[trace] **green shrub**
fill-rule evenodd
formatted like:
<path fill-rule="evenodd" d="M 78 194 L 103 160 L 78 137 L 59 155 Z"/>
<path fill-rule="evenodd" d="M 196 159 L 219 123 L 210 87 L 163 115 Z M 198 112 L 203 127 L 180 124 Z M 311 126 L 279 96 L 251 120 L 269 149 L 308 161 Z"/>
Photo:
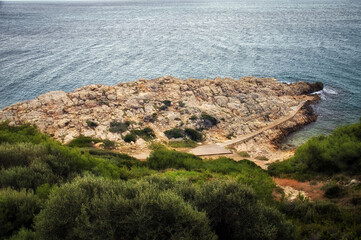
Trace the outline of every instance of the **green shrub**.
<path fill-rule="evenodd" d="M 159 107 L 160 112 L 161 111 L 165 111 L 168 110 L 168 106 L 167 105 L 163 105 Z"/>
<path fill-rule="evenodd" d="M 88 177 L 62 186 L 56 193 L 52 194 L 43 211 L 37 216 L 35 225 L 39 239 L 155 239 L 217 239 L 210 227 L 206 214 L 198 211 L 174 192 L 160 189 L 157 185 L 144 182 L 133 182 L 109 181 Z"/>
<path fill-rule="evenodd" d="M 30 189 L 36 189 L 37 187 L 46 183 L 54 184 L 63 181 L 61 177 L 55 175 L 50 168 L 46 164 L 42 163 L 32 164 L 30 167 L 13 167 L 5 170 L 5 169 L 0 170 L 0 187 L 10 187 L 19 190 L 23 188 Z"/>
<path fill-rule="evenodd" d="M 185 103 L 183 101 L 179 101 L 178 103 L 179 107 L 185 107 Z"/>
<path fill-rule="evenodd" d="M 96 128 L 98 125 L 98 124 L 92 121 L 88 120 L 86 122 L 88 126 L 88 127 L 92 128 Z"/>
<path fill-rule="evenodd" d="M 191 154 L 165 149 L 163 148 L 164 149 L 155 150 L 151 153 L 147 160 L 148 166 L 153 169 L 159 169 L 176 168 L 178 169 L 183 168 L 188 170 L 195 169 L 201 167 L 202 162 L 201 158 Z"/>
<path fill-rule="evenodd" d="M 20 192 L 7 188 L 9 189 L 0 189 L 0 240 L 10 236 L 21 228 L 26 228 L 30 229 L 32 227 L 34 214 L 35 215 L 39 213 L 42 206 L 42 202 L 38 197 L 34 195 L 32 191 L 21 190 Z"/>
<path fill-rule="evenodd" d="M 198 119 L 199 118 L 195 115 L 192 115 L 189 119 L 193 121 Z"/>
<path fill-rule="evenodd" d="M 171 106 L 171 101 L 169 100 L 165 100 L 161 102 L 166 106 L 169 107 Z"/>
<path fill-rule="evenodd" d="M 246 152 L 242 151 L 238 153 L 240 155 L 238 156 L 245 157 L 250 157 L 250 155 Z"/>
<path fill-rule="evenodd" d="M 211 225 L 220 239 L 257 239 L 261 240 L 266 239 L 294 239 L 294 228 L 279 212 L 271 208 L 266 207 L 256 200 L 255 195 L 247 188 L 233 181 L 208 181 L 196 193 L 194 197 L 194 203 L 198 209 L 206 212 L 211 221 Z"/>
<path fill-rule="evenodd" d="M 332 185 L 327 186 L 325 192 L 324 191 L 324 196 L 327 198 L 337 198 L 343 196 L 345 194 L 345 190 L 340 186 L 336 184 L 332 184 Z"/>
<path fill-rule="evenodd" d="M 102 148 L 109 149 L 113 149 L 115 146 L 115 142 L 108 140 L 104 140 L 102 146 L 104 147 Z"/>
<path fill-rule="evenodd" d="M 203 139 L 203 134 L 198 131 L 194 129 L 188 128 L 185 129 L 185 134 L 192 140 L 197 142 L 201 142 Z"/>
<path fill-rule="evenodd" d="M 180 141 L 169 141 L 168 144 L 170 147 L 177 148 L 193 148 L 197 146 L 197 143 L 195 141 L 188 139 Z"/>
<path fill-rule="evenodd" d="M 131 133 L 126 135 L 125 134 L 124 141 L 128 143 L 133 142 L 137 141 L 136 140 L 136 134 Z"/>
<path fill-rule="evenodd" d="M 297 200 L 289 202 L 287 201 L 281 202 L 280 209 L 281 212 L 292 218 L 297 219 L 305 223 L 316 223 L 325 220 L 337 222 L 341 220 L 342 215 L 340 209 L 334 204 L 327 202 L 323 201 L 319 201 L 311 202 L 307 200 Z"/>
<path fill-rule="evenodd" d="M 139 130 L 132 130 L 131 133 L 136 135 L 142 138 L 147 141 L 148 141 L 155 138 L 155 134 L 153 130 L 153 129 L 149 128 L 151 127 L 146 127 L 146 128 Z"/>
<path fill-rule="evenodd" d="M 314 176 L 319 174 L 330 175 L 341 172 L 352 175 L 356 174 L 360 174 L 361 164 L 361 123 L 355 123 L 357 124 L 343 126 L 338 128 L 329 136 L 325 136 L 313 137 L 297 149 L 293 158 L 285 161 L 271 164 L 269 168 L 272 174 L 278 174 L 287 173 L 296 176 Z"/>
<path fill-rule="evenodd" d="M 20 230 L 9 238 L 6 240 L 37 240 L 37 238 L 35 232 L 32 231 L 24 228 L 21 228 Z"/>
<path fill-rule="evenodd" d="M 36 144 L 47 141 L 51 141 L 50 137 L 44 134 L 42 134 L 34 127 L 27 124 L 19 126 L 9 126 L 9 122 L 5 120 L 5 122 L 0 123 L 0 143 L 9 143 L 11 144 L 15 143 L 28 142 Z"/>
<path fill-rule="evenodd" d="M 28 166 L 34 161 L 42 157 L 46 154 L 46 150 L 44 146 L 40 145 L 36 145 L 31 143 L 17 143 L 12 145 L 8 144 L 0 144 L 0 168 L 8 168 L 14 166 Z"/>
<path fill-rule="evenodd" d="M 129 125 L 130 127 L 130 123 L 129 121 L 123 122 L 112 121 L 110 124 L 110 126 L 109 131 L 115 133 L 122 133 L 128 130 Z"/>
<path fill-rule="evenodd" d="M 202 113 L 201 115 L 201 119 L 203 120 L 205 127 L 211 127 L 217 125 L 219 122 L 216 118 L 206 113 Z"/>
<path fill-rule="evenodd" d="M 164 132 L 164 133 L 168 139 L 177 138 L 184 138 L 185 134 L 184 136 L 184 131 L 181 129 L 177 128 L 173 128 L 173 129 L 168 130 Z"/>
<path fill-rule="evenodd" d="M 68 145 L 70 147 L 77 147 L 81 148 L 92 147 L 94 143 L 96 143 L 100 142 L 100 140 L 91 138 L 92 137 L 86 137 L 82 135 L 81 135 L 78 137 L 73 139 Z"/>
<path fill-rule="evenodd" d="M 268 161 L 269 159 L 267 157 L 263 156 L 256 156 L 255 159 L 256 159 L 264 161 Z"/>

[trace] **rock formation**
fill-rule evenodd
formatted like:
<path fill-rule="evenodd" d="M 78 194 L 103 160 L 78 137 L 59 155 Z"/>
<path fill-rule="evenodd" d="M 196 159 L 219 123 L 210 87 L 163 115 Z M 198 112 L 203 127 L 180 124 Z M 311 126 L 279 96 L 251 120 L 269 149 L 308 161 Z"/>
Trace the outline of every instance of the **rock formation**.
<path fill-rule="evenodd" d="M 272 78 L 265 78 L 245 77 L 238 80 L 227 78 L 205 79 L 189 79 L 183 80 L 169 76 L 150 80 L 141 79 L 135 82 L 121 83 L 113 86 L 93 85 L 82 87 L 70 93 L 59 91 L 50 92 L 40 96 L 35 99 L 14 104 L 3 109 L 0 113 L 0 120 L 9 120 L 11 124 L 29 123 L 37 126 L 40 131 L 48 134 L 60 141 L 66 143 L 80 135 L 101 139 L 107 139 L 124 144 L 122 137 L 128 132 L 116 133 L 109 131 L 111 122 L 129 122 L 129 129 L 140 129 L 148 126 L 154 130 L 157 139 L 166 140 L 164 131 L 174 128 L 202 128 L 206 142 L 224 141 L 227 137 L 243 135 L 265 126 L 290 113 L 290 111 L 307 97 L 306 95 L 322 89 L 322 83 L 311 84 L 302 82 L 291 84 L 281 83 Z M 254 141 L 265 139 L 277 145 L 285 136 L 306 124 L 315 121 L 316 117 L 311 107 L 305 106 L 293 119 L 282 124 L 276 129 L 270 129 L 260 136 L 255 137 Z M 218 124 L 211 124 L 201 117 L 203 112 L 218 120 Z M 318 100 L 318 95 L 312 95 L 314 102 Z M 144 143 L 139 137 L 137 143 Z"/>

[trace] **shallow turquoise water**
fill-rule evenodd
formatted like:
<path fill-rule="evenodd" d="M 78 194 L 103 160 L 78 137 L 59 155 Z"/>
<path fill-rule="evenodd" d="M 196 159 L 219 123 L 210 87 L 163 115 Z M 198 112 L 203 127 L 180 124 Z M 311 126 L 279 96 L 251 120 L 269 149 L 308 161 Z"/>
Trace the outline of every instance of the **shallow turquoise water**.
<path fill-rule="evenodd" d="M 361 1 L 341 0 L 289 1 L 285 0 L 251 1 L 152 1 L 143 1 L 43 3 L 3 2 L 0 6 L 0 108 L 25 99 L 31 99 L 43 93 L 53 90 L 72 91 L 80 86 L 96 83 L 112 85 L 119 82 L 170 75 L 182 78 L 212 78 L 217 76 L 238 78 L 244 76 L 274 77 L 281 81 L 289 82 L 300 81 L 322 81 L 325 85 L 325 89 L 322 93 L 322 100 L 315 108 L 319 115 L 318 121 L 293 135 L 288 139 L 288 143 L 298 143 L 315 134 L 328 133 L 340 124 L 357 122 L 361 115 Z"/>

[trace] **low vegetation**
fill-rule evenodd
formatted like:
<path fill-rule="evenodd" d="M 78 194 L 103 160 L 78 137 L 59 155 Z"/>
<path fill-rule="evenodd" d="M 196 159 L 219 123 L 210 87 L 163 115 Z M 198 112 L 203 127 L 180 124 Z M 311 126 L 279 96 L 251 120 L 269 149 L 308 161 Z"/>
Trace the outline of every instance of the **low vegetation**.
<path fill-rule="evenodd" d="M 251 156 L 246 152 L 242 151 L 237 153 L 239 154 L 239 156 L 247 158 Z"/>
<path fill-rule="evenodd" d="M 355 175 L 360 174 L 361 164 L 361 122 L 355 124 L 343 126 L 338 128 L 330 136 L 325 136 L 313 137 L 297 149 L 294 156 L 288 160 L 271 164 L 269 168 L 270 173 L 275 176 L 284 176 L 293 177 L 297 179 L 309 179 L 318 176 L 329 176 L 341 173 L 348 175 Z"/>
<path fill-rule="evenodd" d="M 28 125 L 14 127 L 2 122 L 0 131 L 0 239 L 257 239 L 357 239 L 361 237 L 360 226 L 361 220 L 357 195 L 353 199 L 354 208 L 347 208 L 325 201 L 313 202 L 301 197 L 292 203 L 285 199 L 275 200 L 273 196 L 276 186 L 269 173 L 248 160 L 236 161 L 228 158 L 208 159 L 203 160 L 191 154 L 170 150 L 163 145 L 153 144 L 153 151 L 146 162 L 142 162 L 125 154 L 91 147 L 94 140 L 82 137 L 71 145 L 63 145 L 40 133 L 34 128 Z M 339 189 L 330 183 L 327 193 L 331 200 L 342 196 L 344 189 Z M 152 136 L 152 131 L 145 129 L 130 133 L 137 137 Z"/>
<path fill-rule="evenodd" d="M 195 141 L 188 139 L 184 140 L 176 141 L 170 141 L 168 142 L 168 146 L 174 148 L 193 148 L 197 146 L 197 143 Z"/>
<path fill-rule="evenodd" d="M 110 124 L 110 126 L 109 131 L 115 133 L 122 133 L 127 131 L 129 126 L 131 125 L 130 121 L 123 122 L 119 121 L 120 122 L 116 121 L 112 121 Z"/>
<path fill-rule="evenodd" d="M 219 122 L 216 118 L 206 113 L 202 113 L 201 116 L 202 121 L 203 119 L 203 123 L 205 127 L 209 127 L 216 126 Z"/>
<path fill-rule="evenodd" d="M 178 128 L 174 128 L 164 132 L 168 139 L 176 139 L 181 138 L 185 139 L 188 138 L 192 141 L 196 142 L 200 142 L 203 140 L 203 136 L 202 133 L 194 129 L 189 128 L 183 129 L 185 130 Z"/>

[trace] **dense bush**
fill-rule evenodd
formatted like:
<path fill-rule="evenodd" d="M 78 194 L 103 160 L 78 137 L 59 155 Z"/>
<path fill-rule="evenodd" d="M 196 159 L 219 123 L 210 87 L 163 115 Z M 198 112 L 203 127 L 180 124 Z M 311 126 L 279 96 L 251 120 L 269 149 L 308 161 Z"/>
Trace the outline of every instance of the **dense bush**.
<path fill-rule="evenodd" d="M 338 206 L 332 203 L 323 201 L 317 201 L 313 202 L 306 199 L 300 199 L 291 202 L 287 201 L 280 202 L 279 210 L 289 218 L 293 220 L 297 226 L 297 239 L 318 239 L 322 240 L 335 239 L 333 240 L 342 239 L 359 239 L 361 235 L 361 228 L 359 227 L 361 223 L 361 217 L 358 211 L 350 210 L 338 207 Z"/>
<path fill-rule="evenodd" d="M 99 125 L 93 121 L 87 120 L 86 122 L 88 126 L 88 127 L 93 128 L 95 128 Z"/>
<path fill-rule="evenodd" d="M 128 130 L 129 125 L 130 127 L 130 123 L 129 121 L 123 122 L 112 121 L 110 124 L 110 126 L 109 131 L 115 133 L 122 133 Z"/>
<path fill-rule="evenodd" d="M 108 140 L 104 140 L 102 146 L 103 148 L 108 149 L 113 149 L 115 146 L 115 142 Z"/>
<path fill-rule="evenodd" d="M 329 175 L 342 172 L 353 175 L 356 174 L 360 174 L 361 166 L 361 122 L 352 125 L 348 125 L 338 128 L 329 136 L 321 136 L 312 138 L 298 148 L 295 153 L 294 157 L 288 160 L 271 164 L 269 168 L 271 174 L 276 175 L 286 174 L 301 177 L 308 177 L 317 174 L 324 174 Z"/>
<path fill-rule="evenodd" d="M 147 141 L 153 139 L 155 137 L 155 133 L 154 133 L 153 129 L 149 128 L 151 127 L 146 127 L 146 128 L 139 130 L 133 130 L 132 129 L 131 134 L 134 134 L 142 138 Z"/>
<path fill-rule="evenodd" d="M 286 221 L 282 215 L 274 209 L 266 207 L 257 201 L 255 196 L 250 190 L 235 182 L 210 181 L 203 185 L 197 193 L 194 201 L 199 210 L 205 210 L 211 221 L 212 226 L 220 239 L 257 239 L 261 240 L 266 239 L 292 239 L 294 238 L 292 225 Z"/>
<path fill-rule="evenodd" d="M 36 228 L 39 239 L 155 239 L 216 239 L 215 235 L 211 230 L 208 219 L 205 213 L 197 211 L 191 204 L 186 202 L 177 194 L 169 190 L 162 190 L 155 185 L 144 182 L 136 182 L 106 181 L 102 179 L 88 177 L 83 179 L 79 179 L 70 184 L 66 184 L 51 196 L 44 209 L 36 218 Z"/>
<path fill-rule="evenodd" d="M 203 139 L 203 134 L 198 131 L 194 129 L 188 128 L 185 129 L 185 134 L 192 140 L 197 142 L 201 142 Z"/>
<path fill-rule="evenodd" d="M 163 103 L 163 104 L 169 107 L 171 106 L 171 101 L 169 100 L 165 100 L 161 102 Z"/>
<path fill-rule="evenodd" d="M 211 127 L 217 125 L 219 122 L 216 118 L 206 113 L 202 113 L 201 116 L 202 121 L 203 119 L 203 123 L 205 127 Z"/>
<path fill-rule="evenodd" d="M 240 155 L 238 156 L 245 157 L 250 157 L 250 155 L 246 152 L 242 151 L 238 153 Z"/>
<path fill-rule="evenodd" d="M 180 138 L 184 138 L 185 134 L 184 136 L 184 130 L 178 128 L 175 128 L 168 130 L 164 132 L 164 133 L 168 139 L 170 139 L 175 138 L 173 139 Z"/>
<path fill-rule="evenodd" d="M 42 142 L 51 141 L 49 137 L 46 135 L 40 133 L 33 127 L 27 124 L 19 126 L 9 126 L 9 122 L 4 122 L 0 123 L 0 143 L 9 143 L 11 144 L 23 142 L 29 142 L 37 144 Z"/>
<path fill-rule="evenodd" d="M 34 215 L 39 214 L 42 204 L 41 200 L 30 191 L 23 190 L 19 192 L 8 188 L 9 189 L 0 189 L 0 239 L 4 239 L 12 235 L 16 231 L 23 227 L 27 228 L 31 228 L 32 226 Z"/>
<path fill-rule="evenodd" d="M 128 143 L 132 142 L 136 142 L 136 134 L 130 133 L 124 136 L 124 141 Z"/>
<path fill-rule="evenodd" d="M 201 158 L 191 154 L 165 149 L 160 149 L 152 152 L 150 156 L 148 157 L 147 162 L 148 166 L 153 169 L 158 169 L 177 168 L 179 169 L 183 168 L 189 170 L 198 168 L 202 165 L 202 161 Z"/>
<path fill-rule="evenodd" d="M 83 148 L 92 147 L 94 143 L 97 143 L 101 141 L 101 140 L 90 138 L 92 137 L 88 137 L 81 135 L 80 136 L 73 139 L 68 145 L 70 147 L 76 147 Z"/>
<path fill-rule="evenodd" d="M 46 149 L 44 146 L 40 145 L 36 145 L 29 143 L 22 143 L 10 144 L 4 143 L 6 144 L 0 144 L 0 168 L 7 168 L 15 166 L 28 166 L 34 161 L 45 154 L 46 153 Z"/>

